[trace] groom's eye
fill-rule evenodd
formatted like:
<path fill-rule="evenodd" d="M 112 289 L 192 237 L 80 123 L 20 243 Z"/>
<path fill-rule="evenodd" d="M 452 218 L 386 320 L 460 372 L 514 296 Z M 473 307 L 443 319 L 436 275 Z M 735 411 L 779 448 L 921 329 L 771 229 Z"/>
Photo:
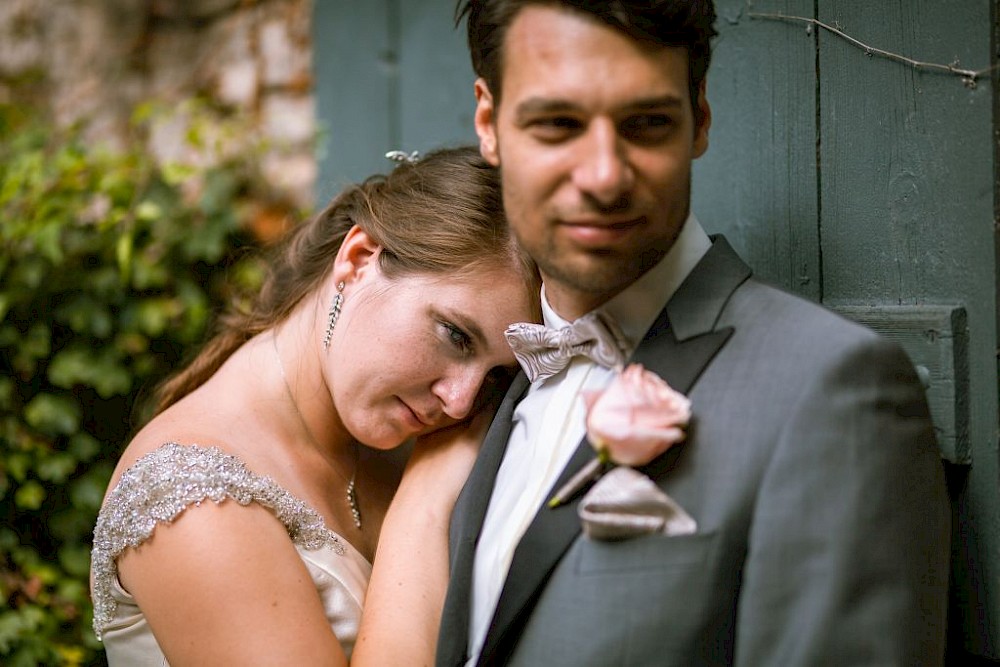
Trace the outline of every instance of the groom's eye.
<path fill-rule="evenodd" d="M 636 141 L 654 141 L 668 135 L 673 128 L 674 124 L 673 120 L 668 114 L 654 113 L 631 116 L 621 123 L 620 130 L 623 136 Z"/>
<path fill-rule="evenodd" d="M 581 129 L 582 123 L 575 118 L 563 116 L 550 117 L 540 118 L 530 122 L 529 127 L 534 135 L 543 141 L 558 141 L 575 134 Z"/>

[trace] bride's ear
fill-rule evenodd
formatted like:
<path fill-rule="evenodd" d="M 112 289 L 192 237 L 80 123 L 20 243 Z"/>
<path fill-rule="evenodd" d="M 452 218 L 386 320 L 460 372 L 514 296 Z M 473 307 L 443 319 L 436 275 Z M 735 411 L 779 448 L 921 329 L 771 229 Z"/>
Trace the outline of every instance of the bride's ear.
<path fill-rule="evenodd" d="M 351 283 L 360 279 L 369 272 L 378 270 L 377 261 L 381 246 L 360 227 L 355 225 L 347 233 L 337 254 L 334 264 L 333 273 L 335 282 Z"/>

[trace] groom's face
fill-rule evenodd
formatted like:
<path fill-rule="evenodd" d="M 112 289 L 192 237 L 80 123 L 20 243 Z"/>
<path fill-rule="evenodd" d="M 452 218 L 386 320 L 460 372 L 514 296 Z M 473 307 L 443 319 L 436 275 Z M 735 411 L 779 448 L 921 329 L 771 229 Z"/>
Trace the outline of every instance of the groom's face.
<path fill-rule="evenodd" d="M 503 46 L 502 97 L 494 96 L 481 78 L 476 84 L 477 101 L 476 124 L 483 156 L 501 169 L 505 209 L 516 236 L 540 267 L 550 304 L 565 318 L 575 319 L 620 292 L 660 260 L 673 243 L 688 213 L 692 161 L 706 150 L 710 112 L 703 93 L 692 103 L 689 90 L 687 50 L 677 47 L 660 47 L 641 43 L 582 14 L 551 6 L 533 5 L 521 10 L 509 27 Z M 694 103 L 701 107 L 700 123 L 695 120 Z"/>

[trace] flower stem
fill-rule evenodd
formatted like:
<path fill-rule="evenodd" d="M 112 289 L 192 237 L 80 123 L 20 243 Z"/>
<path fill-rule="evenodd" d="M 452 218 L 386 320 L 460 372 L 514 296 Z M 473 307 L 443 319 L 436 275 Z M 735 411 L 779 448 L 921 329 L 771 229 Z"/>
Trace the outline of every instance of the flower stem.
<path fill-rule="evenodd" d="M 548 502 L 548 507 L 553 509 L 558 507 L 565 503 L 577 493 L 589 482 L 599 477 L 606 463 L 598 456 L 590 461 L 574 475 L 561 487 L 557 491 Z"/>

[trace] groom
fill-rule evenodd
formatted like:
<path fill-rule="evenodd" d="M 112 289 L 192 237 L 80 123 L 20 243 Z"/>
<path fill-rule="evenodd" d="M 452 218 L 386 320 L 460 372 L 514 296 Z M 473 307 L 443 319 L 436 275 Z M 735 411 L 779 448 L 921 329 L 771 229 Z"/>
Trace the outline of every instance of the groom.
<path fill-rule="evenodd" d="M 516 236 L 542 270 L 544 323 L 561 328 L 594 311 L 620 329 L 619 345 L 628 361 L 643 364 L 690 398 L 692 414 L 686 441 L 642 468 L 697 526 L 681 535 L 648 534 L 615 541 L 584 536 L 578 510 L 585 489 L 554 510 L 546 504 L 555 490 L 594 456 L 585 436 L 582 394 L 608 386 L 615 372 L 582 355 L 531 383 L 521 374 L 502 405 L 452 519 L 452 573 L 438 646 L 438 665 L 928 665 L 942 662 L 948 570 L 948 505 L 925 400 L 910 363 L 900 348 L 816 305 L 758 282 L 722 237 L 708 238 L 689 207 L 692 162 L 707 150 L 711 113 L 704 89 L 715 13 L 710 0 L 616 1 L 471 0 L 463 5 L 477 80 L 475 123 L 484 157 L 501 169 L 505 207 Z"/>

